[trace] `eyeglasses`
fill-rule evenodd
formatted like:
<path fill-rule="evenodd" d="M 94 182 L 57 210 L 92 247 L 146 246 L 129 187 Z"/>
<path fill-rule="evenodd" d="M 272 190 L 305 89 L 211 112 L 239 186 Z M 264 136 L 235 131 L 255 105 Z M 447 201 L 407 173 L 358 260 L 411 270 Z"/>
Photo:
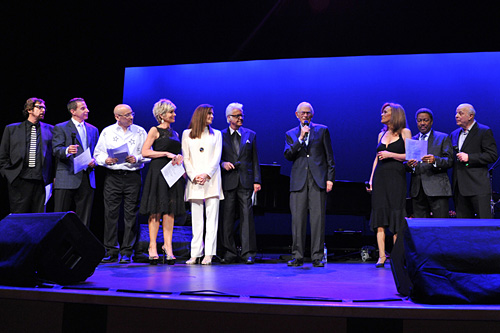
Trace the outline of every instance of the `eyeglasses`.
<path fill-rule="evenodd" d="M 244 116 L 243 114 L 239 114 L 237 115 L 230 115 L 231 117 L 240 118 L 240 119 L 245 117 Z"/>
<path fill-rule="evenodd" d="M 304 111 L 299 111 L 298 114 L 300 115 L 304 115 L 308 116 L 312 114 L 312 112 Z"/>
<path fill-rule="evenodd" d="M 43 105 L 36 105 L 33 107 L 43 110 L 45 110 L 47 108 Z"/>
<path fill-rule="evenodd" d="M 119 116 L 128 118 L 133 117 L 136 115 L 134 114 L 136 113 L 132 112 L 124 115 L 117 115 Z"/>

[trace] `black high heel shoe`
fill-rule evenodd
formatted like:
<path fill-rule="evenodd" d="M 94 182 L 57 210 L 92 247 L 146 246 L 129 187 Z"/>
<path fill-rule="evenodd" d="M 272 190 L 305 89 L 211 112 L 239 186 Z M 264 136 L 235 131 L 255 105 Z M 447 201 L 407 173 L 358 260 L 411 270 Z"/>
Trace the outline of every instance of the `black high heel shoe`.
<path fill-rule="evenodd" d="M 152 265 L 157 265 L 159 260 L 159 257 L 157 256 L 149 256 L 149 264 Z"/>
<path fill-rule="evenodd" d="M 377 268 L 384 268 L 384 265 L 387 259 L 386 256 L 382 256 L 381 258 L 380 256 L 375 266 Z"/>
<path fill-rule="evenodd" d="M 176 261 L 176 257 L 175 256 L 171 256 L 167 255 L 166 250 L 163 246 L 162 248 L 163 256 L 163 264 L 165 264 L 165 260 L 168 265 L 174 265 Z"/>
<path fill-rule="evenodd" d="M 157 265 L 159 260 L 159 256 L 158 255 L 154 256 L 149 255 L 149 264 L 152 265 Z M 149 253 L 149 250 L 148 251 Z"/>

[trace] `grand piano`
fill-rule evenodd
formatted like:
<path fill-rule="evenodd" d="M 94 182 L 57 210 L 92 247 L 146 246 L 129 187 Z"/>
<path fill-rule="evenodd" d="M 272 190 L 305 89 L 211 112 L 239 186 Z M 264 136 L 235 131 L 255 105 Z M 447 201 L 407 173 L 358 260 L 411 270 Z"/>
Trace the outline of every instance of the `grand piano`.
<path fill-rule="evenodd" d="M 256 204 L 254 208 L 254 213 L 260 215 L 267 213 L 277 213 L 290 214 L 289 199 L 290 177 L 280 173 L 281 166 L 277 164 L 261 164 L 262 190 L 257 193 Z M 365 183 L 341 180 L 337 180 L 334 184 L 333 189 L 327 196 L 327 204 L 326 213 L 330 215 L 344 215 L 363 216 L 368 220 L 370 216 L 371 204 L 371 198 L 365 187 Z"/>

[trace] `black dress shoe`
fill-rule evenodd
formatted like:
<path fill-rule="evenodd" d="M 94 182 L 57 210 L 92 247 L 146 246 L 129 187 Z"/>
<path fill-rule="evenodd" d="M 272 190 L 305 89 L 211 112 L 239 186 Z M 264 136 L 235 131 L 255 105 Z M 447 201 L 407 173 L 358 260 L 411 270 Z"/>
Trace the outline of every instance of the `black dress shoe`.
<path fill-rule="evenodd" d="M 118 257 L 112 256 L 107 256 L 109 257 L 104 257 L 101 261 L 101 263 L 111 263 L 118 262 Z"/>
<path fill-rule="evenodd" d="M 255 258 L 251 256 L 249 256 L 246 260 L 246 262 L 244 263 L 249 264 L 254 264 L 255 262 Z"/>
<path fill-rule="evenodd" d="M 315 260 L 313 260 L 312 265 L 313 263 L 313 267 L 324 267 L 324 263 L 321 260 L 317 259 Z"/>
<path fill-rule="evenodd" d="M 230 259 L 224 258 L 220 260 L 220 263 L 223 264 L 231 264 L 235 263 L 235 260 L 234 259 Z"/>
<path fill-rule="evenodd" d="M 287 265 L 290 267 L 295 267 L 302 266 L 303 264 L 303 259 L 299 259 L 295 258 L 293 259 L 289 261 L 288 261 Z"/>
<path fill-rule="evenodd" d="M 119 263 L 122 264 L 127 264 L 131 263 L 131 256 L 125 255 L 124 254 L 121 258 Z"/>

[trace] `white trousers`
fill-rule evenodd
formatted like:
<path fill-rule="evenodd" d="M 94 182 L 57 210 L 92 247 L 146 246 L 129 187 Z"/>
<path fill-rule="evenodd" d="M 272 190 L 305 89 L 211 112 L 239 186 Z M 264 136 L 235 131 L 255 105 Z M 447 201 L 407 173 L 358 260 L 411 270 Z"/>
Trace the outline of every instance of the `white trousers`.
<path fill-rule="evenodd" d="M 204 200 L 200 199 L 196 199 L 190 200 L 191 204 L 192 222 L 192 230 L 193 236 L 191 244 L 191 257 L 194 258 L 203 256 L 203 250 L 205 246 L 204 255 L 216 255 L 217 230 L 218 226 L 219 204 L 219 198 L 209 198 Z M 206 225 L 205 242 L 203 242 L 204 224 L 204 204 L 205 202 L 206 214 Z"/>

